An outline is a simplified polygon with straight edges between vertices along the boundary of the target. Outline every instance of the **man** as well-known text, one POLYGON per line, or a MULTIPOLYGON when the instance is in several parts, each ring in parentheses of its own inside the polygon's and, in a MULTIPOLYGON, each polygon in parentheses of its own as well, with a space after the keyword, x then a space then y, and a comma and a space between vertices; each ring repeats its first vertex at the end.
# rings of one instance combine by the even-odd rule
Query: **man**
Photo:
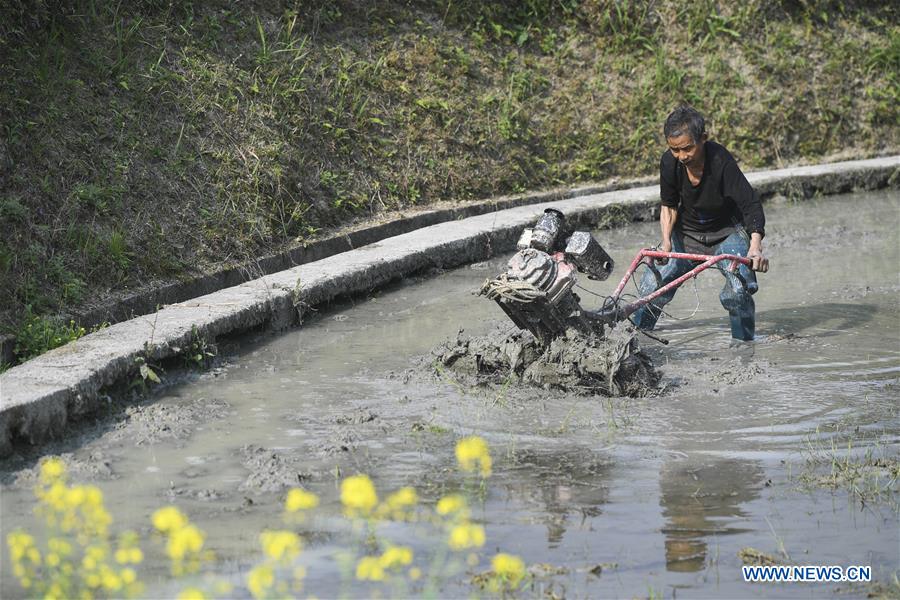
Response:
MULTIPOLYGON (((663 127, 668 149, 661 158, 660 173, 661 207, 660 219, 661 237, 660 250, 666 252, 683 252, 708 255, 731 254, 752 258, 752 269, 741 264, 735 273, 728 272, 724 263, 719 268, 727 280, 720 296, 720 302, 730 315, 732 338, 752 341, 755 331, 755 306, 752 296, 759 288, 753 271, 767 272, 769 260, 763 257, 762 240, 765 234, 765 217, 758 195, 746 179, 729 152, 722 146, 708 140, 704 117, 690 106, 680 106, 669 115, 663 127)), ((652 268, 646 271, 639 286, 641 296, 646 295, 686 273, 693 267, 691 261, 679 259, 662 260, 660 269, 652 268)), ((633 320, 642 329, 653 329, 665 305, 674 297, 674 289, 634 313, 633 320)))

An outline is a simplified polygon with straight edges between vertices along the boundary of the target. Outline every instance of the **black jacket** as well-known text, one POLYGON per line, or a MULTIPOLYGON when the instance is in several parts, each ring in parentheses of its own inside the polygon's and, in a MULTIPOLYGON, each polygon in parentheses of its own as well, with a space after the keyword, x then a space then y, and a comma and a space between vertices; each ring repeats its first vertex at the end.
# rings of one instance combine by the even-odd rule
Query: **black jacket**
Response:
POLYGON ((662 205, 678 209, 679 217, 676 227, 686 232, 708 233, 722 231, 740 222, 749 233, 758 232, 765 235, 765 217, 759 197, 739 168, 734 158, 724 147, 708 140, 705 144, 705 161, 702 179, 697 187, 691 185, 685 167, 667 150, 662 156, 660 163, 660 185, 662 205))

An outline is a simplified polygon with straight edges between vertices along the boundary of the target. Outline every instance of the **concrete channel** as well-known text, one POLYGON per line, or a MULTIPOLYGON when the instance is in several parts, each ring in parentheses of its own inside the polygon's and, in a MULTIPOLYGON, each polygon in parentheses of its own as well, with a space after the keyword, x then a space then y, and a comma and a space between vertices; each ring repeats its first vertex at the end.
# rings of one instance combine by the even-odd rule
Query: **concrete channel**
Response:
MULTIPOLYGON (((599 193, 587 189, 566 199, 526 204, 456 220, 437 223, 184 301, 164 306, 153 313, 119 322, 0 374, 0 456, 10 455, 17 444, 36 445, 65 433, 66 425, 104 406, 123 384, 139 376, 142 363, 156 363, 175 358, 201 341, 212 344, 218 338, 260 328, 282 329, 301 323, 309 311, 339 298, 368 293, 390 282, 430 268, 452 268, 512 250, 522 228, 533 223, 546 207, 556 207, 581 226, 595 227, 614 219, 645 220, 655 218, 659 189, 656 185, 599 193)), ((748 173, 748 178, 764 199, 779 195, 796 198, 900 186, 900 155, 880 158, 748 173)))

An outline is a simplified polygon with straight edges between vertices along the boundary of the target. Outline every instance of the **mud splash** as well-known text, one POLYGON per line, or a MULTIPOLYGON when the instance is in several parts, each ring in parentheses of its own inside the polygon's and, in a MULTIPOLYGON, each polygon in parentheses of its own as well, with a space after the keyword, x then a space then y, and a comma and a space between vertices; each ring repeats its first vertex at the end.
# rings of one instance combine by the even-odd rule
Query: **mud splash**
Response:
POLYGON ((649 356, 641 350, 637 342, 635 329, 621 326, 608 331, 605 336, 583 334, 572 329, 543 348, 530 333, 501 326, 484 336, 467 336, 461 329, 455 339, 444 342, 433 349, 432 354, 437 357, 434 369, 446 368, 475 384, 515 382, 579 393, 637 397, 646 396, 656 391, 660 376, 649 356))

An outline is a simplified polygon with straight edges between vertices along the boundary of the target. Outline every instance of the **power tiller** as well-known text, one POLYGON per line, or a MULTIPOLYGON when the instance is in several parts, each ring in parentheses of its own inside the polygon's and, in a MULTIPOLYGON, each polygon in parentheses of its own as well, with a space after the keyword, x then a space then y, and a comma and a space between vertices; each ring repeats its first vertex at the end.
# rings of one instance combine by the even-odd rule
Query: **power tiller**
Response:
POLYGON ((614 261, 589 231, 567 231, 563 212, 547 208, 535 226, 524 230, 517 244, 517 253, 509 260, 506 272, 485 282, 479 293, 495 301, 518 327, 531 332, 540 343, 545 346, 571 328, 585 334, 604 336, 604 328, 626 320, 638 309, 720 262, 730 261, 725 268, 734 273, 739 264, 752 265, 749 258, 729 254, 709 255, 657 251, 651 247, 640 250, 611 296, 606 297, 600 309, 593 311, 582 308, 579 297, 573 290, 577 282, 577 272, 593 280, 606 280, 613 271, 614 261), (626 303, 622 298, 623 290, 637 268, 645 263, 661 282, 659 273, 654 264, 654 259, 684 259, 699 263, 689 272, 648 294, 626 303))

